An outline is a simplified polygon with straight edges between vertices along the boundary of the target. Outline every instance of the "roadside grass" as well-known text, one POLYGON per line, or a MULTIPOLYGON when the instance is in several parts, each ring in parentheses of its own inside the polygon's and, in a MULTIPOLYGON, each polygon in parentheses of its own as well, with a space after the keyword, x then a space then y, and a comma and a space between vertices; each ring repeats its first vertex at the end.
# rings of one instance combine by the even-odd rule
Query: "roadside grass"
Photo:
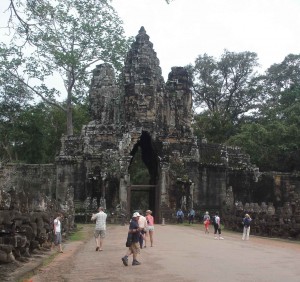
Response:
MULTIPOLYGON (((47 267, 55 258, 59 253, 55 252, 43 259, 42 263, 35 269, 27 273, 16 281, 17 282, 32 282, 31 277, 32 277, 37 274, 40 268, 47 267)), ((77 224, 77 226, 76 230, 72 233, 70 235, 67 239, 66 242, 70 241, 72 242, 76 241, 80 241, 88 239, 90 235, 89 230, 83 228, 87 225, 85 224, 77 224)))
POLYGON ((84 225, 82 224, 77 224, 77 228, 74 233, 72 233, 68 239, 70 241, 79 241, 84 240, 87 236, 87 232, 84 232, 84 227, 83 229, 84 225))

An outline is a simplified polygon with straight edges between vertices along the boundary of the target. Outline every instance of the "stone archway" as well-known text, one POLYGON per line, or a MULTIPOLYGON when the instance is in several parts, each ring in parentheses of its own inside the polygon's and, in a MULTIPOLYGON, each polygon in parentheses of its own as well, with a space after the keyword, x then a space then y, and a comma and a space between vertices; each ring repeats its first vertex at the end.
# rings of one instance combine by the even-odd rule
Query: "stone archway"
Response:
POLYGON ((138 141, 134 146, 130 154, 132 155, 132 159, 129 166, 128 171, 130 175, 130 182, 127 187, 127 198, 128 212, 132 212, 134 210, 140 210, 144 212, 148 209, 152 210, 154 215, 159 213, 159 209, 160 195, 158 183, 159 177, 159 160, 155 146, 150 135, 147 131, 143 131, 138 141), (131 169, 137 156, 141 159, 137 162, 139 166, 137 169, 138 171, 131 169), (142 168, 141 162, 147 170, 147 174, 143 174, 140 176, 142 168), (132 174, 134 173, 138 174, 139 178, 138 178, 132 174))

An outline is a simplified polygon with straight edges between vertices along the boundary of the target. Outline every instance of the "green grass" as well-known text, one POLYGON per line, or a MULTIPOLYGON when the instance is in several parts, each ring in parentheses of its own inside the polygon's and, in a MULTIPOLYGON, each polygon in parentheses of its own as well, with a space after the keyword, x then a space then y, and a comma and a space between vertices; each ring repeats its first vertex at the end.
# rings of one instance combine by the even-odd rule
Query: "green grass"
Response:
POLYGON ((90 233, 92 229, 92 225, 94 228, 94 225, 90 224, 88 229, 83 227, 87 227, 87 224, 77 224, 77 228, 75 232, 71 234, 69 238, 68 237, 68 241, 81 241, 85 240, 85 239, 90 237, 90 233))

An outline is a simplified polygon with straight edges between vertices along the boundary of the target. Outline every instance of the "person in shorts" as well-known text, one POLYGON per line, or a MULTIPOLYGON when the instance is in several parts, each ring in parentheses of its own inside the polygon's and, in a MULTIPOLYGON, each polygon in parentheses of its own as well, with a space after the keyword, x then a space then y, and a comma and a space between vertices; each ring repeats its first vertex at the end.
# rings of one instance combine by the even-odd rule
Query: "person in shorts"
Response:
POLYGON ((96 245, 96 251, 102 251, 103 249, 103 243, 106 233, 106 223, 107 215, 104 211, 104 208, 100 206, 98 210, 99 212, 95 214, 92 214, 91 220, 93 221, 96 220, 96 224, 94 234, 96 245))
MULTIPOLYGON (((153 241, 154 225, 154 217, 152 216, 152 212, 151 210, 147 210, 146 212, 147 228, 146 238, 147 238, 149 234, 150 240, 151 247, 153 247, 153 241)), ((145 245, 146 247, 146 244, 145 245)))
POLYGON ((134 266, 142 264, 138 260, 137 262, 137 257, 140 252, 140 243, 139 245, 140 230, 138 222, 140 215, 138 212, 135 212, 132 217, 132 219, 130 222, 127 240, 128 241, 130 237, 130 243, 128 246, 128 250, 125 255, 126 256, 122 257, 122 261, 125 266, 128 266, 128 258, 132 253, 133 257, 133 260, 132 265, 134 266))
POLYGON ((63 253, 62 244, 62 237, 61 233, 62 229, 61 225, 61 221, 63 217, 62 214, 58 214, 56 218, 54 220, 54 232, 55 238, 54 242, 55 246, 58 246, 58 251, 61 253, 63 253))

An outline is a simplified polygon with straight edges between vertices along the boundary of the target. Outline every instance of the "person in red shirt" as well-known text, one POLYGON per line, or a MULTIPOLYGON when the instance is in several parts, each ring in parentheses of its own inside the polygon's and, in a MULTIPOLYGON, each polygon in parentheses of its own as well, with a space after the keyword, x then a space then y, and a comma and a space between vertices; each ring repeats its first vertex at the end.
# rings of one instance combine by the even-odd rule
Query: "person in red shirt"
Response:
POLYGON ((209 228, 210 222, 209 218, 206 218, 205 222, 204 220, 205 232, 205 233, 209 233, 209 228))

